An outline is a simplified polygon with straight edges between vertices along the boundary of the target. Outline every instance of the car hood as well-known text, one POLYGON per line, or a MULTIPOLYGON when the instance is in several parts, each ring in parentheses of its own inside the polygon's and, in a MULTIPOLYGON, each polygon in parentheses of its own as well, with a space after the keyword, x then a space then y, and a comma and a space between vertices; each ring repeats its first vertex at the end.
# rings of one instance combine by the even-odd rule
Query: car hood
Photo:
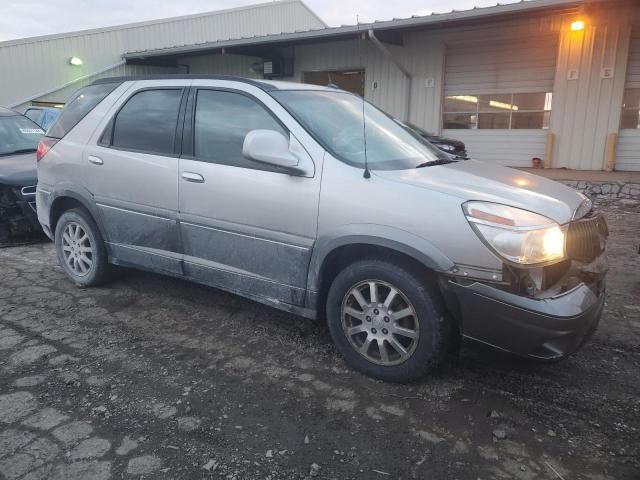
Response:
POLYGON ((34 151, 33 153, 20 154, 5 156, 0 156, 0 184, 15 186, 37 185, 37 172, 36 155, 34 151))
POLYGON ((463 201, 477 200, 504 204, 531 211, 547 217, 560 224, 565 224, 572 220, 574 213, 585 197, 577 191, 558 182, 514 169, 476 160, 468 160, 444 165, 406 170, 384 171, 374 171, 375 175, 392 181, 396 181, 436 191, 458 197, 463 201))

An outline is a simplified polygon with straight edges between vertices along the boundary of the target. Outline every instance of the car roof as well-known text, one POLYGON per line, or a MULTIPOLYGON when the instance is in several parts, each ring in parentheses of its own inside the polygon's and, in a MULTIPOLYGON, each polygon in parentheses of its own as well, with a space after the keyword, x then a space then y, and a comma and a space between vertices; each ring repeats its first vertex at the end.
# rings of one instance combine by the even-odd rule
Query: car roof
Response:
POLYGON ((265 91, 288 90, 315 90, 336 91, 337 88, 293 82, 255 79, 237 76, 198 74, 158 74, 156 75, 128 76, 112 77, 106 77, 94 81, 91 85, 122 83, 130 81, 153 80, 191 80, 195 79, 214 80, 221 80, 245 83, 251 85, 255 86, 265 91))
POLYGON ((21 114, 12 110, 2 107, 0 107, 0 116, 21 116, 21 114))

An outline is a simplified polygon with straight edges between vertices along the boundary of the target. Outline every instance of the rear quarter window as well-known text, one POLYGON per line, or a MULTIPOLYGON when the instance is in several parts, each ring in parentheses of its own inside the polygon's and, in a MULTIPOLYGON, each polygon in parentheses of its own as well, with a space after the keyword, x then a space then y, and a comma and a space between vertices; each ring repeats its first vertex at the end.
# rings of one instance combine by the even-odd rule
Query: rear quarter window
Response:
POLYGON ((74 94, 66 104, 59 117, 47 132, 47 136, 57 138, 62 138, 119 85, 119 83, 110 83, 106 84, 92 85, 81 89, 74 94))

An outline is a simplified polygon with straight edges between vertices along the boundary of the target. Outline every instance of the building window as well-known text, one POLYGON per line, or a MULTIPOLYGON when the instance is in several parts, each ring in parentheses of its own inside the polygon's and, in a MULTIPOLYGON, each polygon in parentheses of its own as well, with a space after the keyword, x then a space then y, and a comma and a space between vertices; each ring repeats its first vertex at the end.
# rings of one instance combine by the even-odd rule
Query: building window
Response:
POLYGON ((454 95, 445 97, 443 111, 443 129, 548 129, 552 104, 552 92, 543 93, 518 93, 475 95, 454 95))
POLYGON ((621 129, 640 129, 640 88, 631 88, 629 89, 625 89, 623 100, 621 120, 621 129))

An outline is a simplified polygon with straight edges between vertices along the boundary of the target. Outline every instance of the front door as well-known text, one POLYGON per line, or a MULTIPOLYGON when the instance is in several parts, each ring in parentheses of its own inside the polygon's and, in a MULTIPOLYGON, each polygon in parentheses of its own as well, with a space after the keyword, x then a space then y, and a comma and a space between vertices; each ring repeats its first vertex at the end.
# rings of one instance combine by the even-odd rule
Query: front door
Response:
POLYGON ((94 144, 85 148, 84 159, 88 166, 88 184, 97 204, 105 231, 107 244, 113 257, 123 263, 128 263, 170 273, 182 273, 179 234, 177 225, 179 144, 180 136, 177 131, 180 107, 187 88, 180 85, 156 88, 145 82, 138 82, 130 92, 114 107, 115 113, 94 144))
POLYGON ((246 92, 209 88, 200 88, 192 90, 185 127, 185 136, 190 135, 192 154, 181 158, 179 181, 180 222, 183 245, 185 273, 203 282, 252 297, 296 305, 303 305, 311 250, 316 236, 320 178, 319 168, 309 177, 293 176, 266 165, 245 158, 242 154, 243 140, 249 131, 256 129, 275 130, 288 137, 299 154, 308 156, 288 127, 276 118, 267 105, 272 99, 265 94, 261 99, 246 92))

